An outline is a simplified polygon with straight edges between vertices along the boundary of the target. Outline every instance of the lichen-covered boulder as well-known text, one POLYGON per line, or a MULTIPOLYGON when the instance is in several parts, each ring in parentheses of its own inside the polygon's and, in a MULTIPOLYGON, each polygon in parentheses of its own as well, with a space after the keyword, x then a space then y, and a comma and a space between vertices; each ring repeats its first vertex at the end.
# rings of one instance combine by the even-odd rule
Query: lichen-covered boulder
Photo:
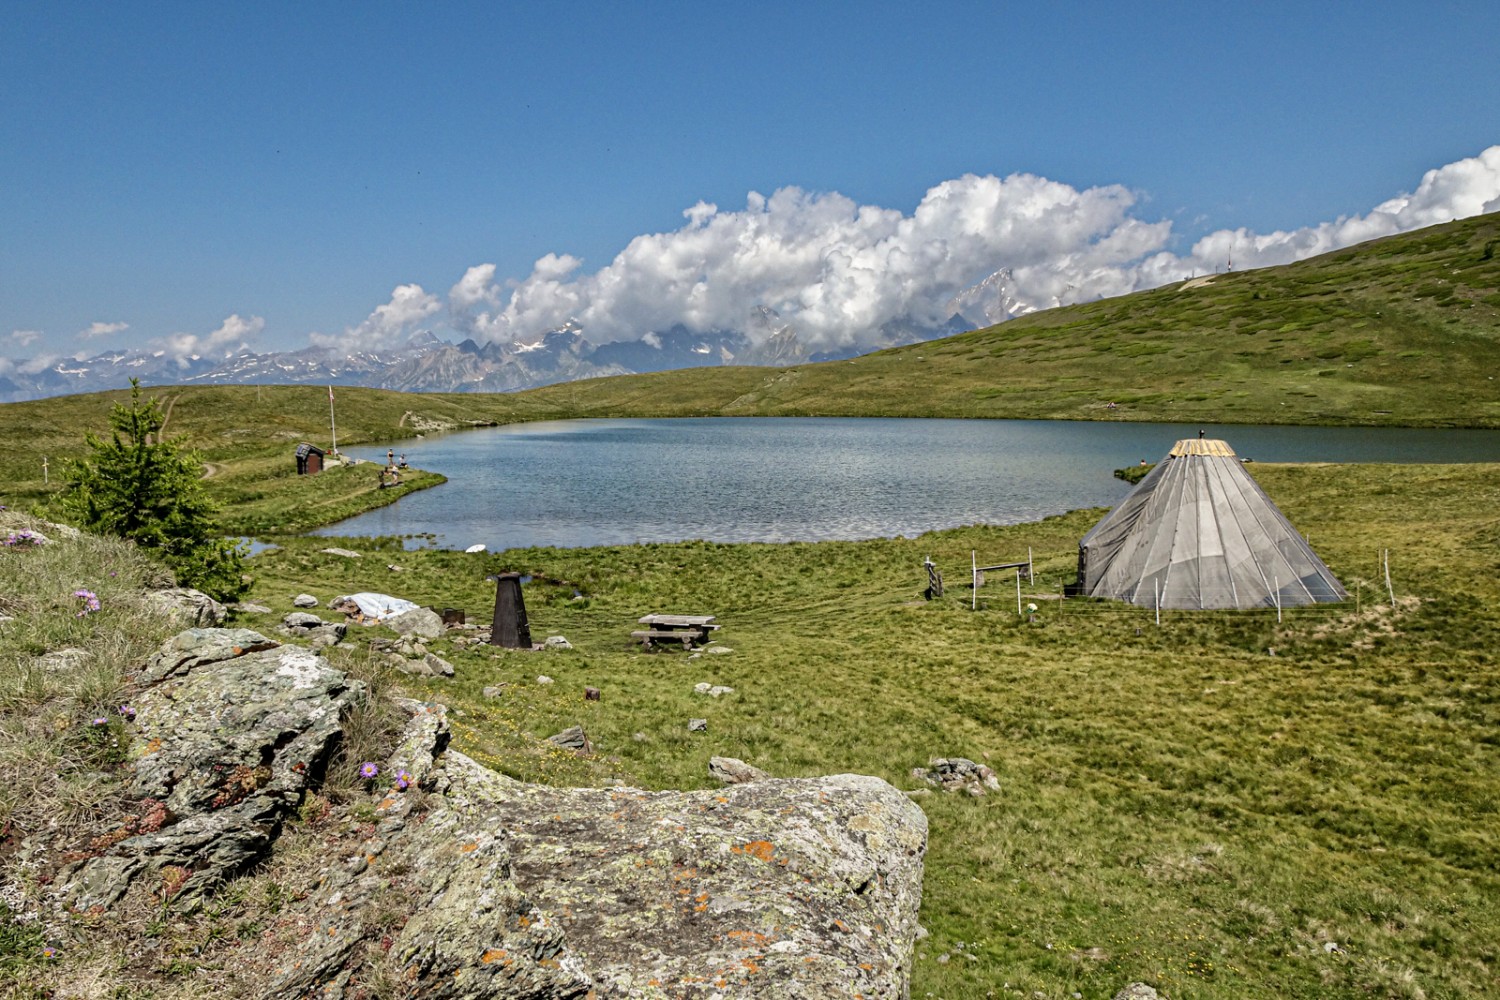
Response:
POLYGON ((156 608, 169 614, 183 627, 209 627, 221 625, 227 616, 223 606, 203 592, 190 588, 169 588, 146 592, 145 599, 156 608))
POLYGON ((381 772, 397 782, 379 797, 374 835, 346 847, 314 878, 321 888, 284 918, 259 951, 274 958, 266 1000, 301 1000, 381 976, 415 995, 446 1000, 595 998, 901 998, 907 995, 926 840, 926 817, 886 782, 861 776, 761 781, 718 791, 652 792, 633 789, 562 789, 516 782, 442 746, 448 729, 441 706, 418 706, 407 738, 381 772))
MULTIPOLYGON (((292 892, 253 943, 236 953, 236 974, 253 995, 269 1000, 345 1000, 384 988, 435 1000, 601 1000, 820 997, 901 1000, 907 996, 927 830, 922 811, 883 780, 852 775, 786 780, 765 778, 716 790, 680 792, 549 787, 516 782, 451 749, 443 706, 405 701, 409 721, 399 743, 369 782, 373 798, 324 811, 311 830, 318 848, 281 858, 292 892)), ((366 696, 364 689, 305 647, 279 644, 249 630, 194 629, 175 638, 140 672, 128 793, 131 813, 49 880, 52 903, 77 911, 107 911, 134 887, 152 890, 158 899, 190 902, 264 858, 332 753, 344 718, 366 696)))
POLYGON ((130 794, 138 806, 120 828, 104 838, 106 849, 67 868, 58 880, 58 896, 73 909, 106 908, 121 897, 137 877, 171 868, 175 873, 170 894, 196 893, 233 875, 266 855, 284 820, 298 807, 310 776, 322 772, 340 734, 343 717, 366 695, 363 683, 350 680, 312 651, 292 646, 281 647, 249 630, 197 629, 175 638, 150 662, 142 677, 155 682, 134 700, 136 733, 130 794))
POLYGON ((760 781, 700 792, 648 792, 630 789, 560 789, 523 784, 496 775, 486 779, 510 838, 514 881, 540 909, 555 915, 600 997, 837 997, 898 998, 906 996, 920 897, 927 824, 921 810, 881 779, 856 775, 760 781))

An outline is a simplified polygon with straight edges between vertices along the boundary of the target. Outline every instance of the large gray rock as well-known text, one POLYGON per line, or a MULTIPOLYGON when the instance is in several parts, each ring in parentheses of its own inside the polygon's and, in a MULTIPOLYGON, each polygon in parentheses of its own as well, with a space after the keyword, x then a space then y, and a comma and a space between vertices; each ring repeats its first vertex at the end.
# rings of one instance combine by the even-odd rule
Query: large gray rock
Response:
POLYGON ((169 589, 146 591, 145 600, 156 608, 169 614, 183 627, 210 627, 222 624, 226 616, 225 608, 203 592, 190 588, 169 588, 169 589))
POLYGON ((136 735, 129 794, 140 806, 113 834, 122 838, 100 854, 67 867, 57 880, 57 896, 69 907, 80 910, 110 906, 128 890, 132 881, 172 866, 191 874, 179 891, 190 896, 232 876, 265 856, 286 818, 299 806, 309 775, 322 772, 339 736, 342 717, 364 697, 364 684, 350 680, 309 649, 278 646, 247 630, 197 629, 168 643, 142 674, 156 683, 134 699, 136 735))
MULTIPOLYGON (((574 789, 522 784, 450 749, 446 712, 440 705, 404 702, 411 721, 372 783, 374 795, 316 830, 317 850, 290 855, 286 884, 297 887, 254 943, 237 955, 236 976, 263 1000, 350 996, 357 985, 399 983, 399 994, 444 1000, 813 997, 905 998, 920 895, 927 822, 919 809, 888 783, 862 776, 757 781, 712 791, 652 792, 626 788, 574 789)), ((133 886, 188 901, 265 857, 312 775, 325 768, 344 717, 365 691, 302 646, 277 646, 252 631, 203 629, 174 639, 140 675, 151 686, 132 699, 138 729, 128 786, 131 814, 119 829, 92 841, 88 857, 63 866, 51 883, 53 901, 74 909, 109 910, 133 886)))
POLYGON ((381 773, 407 779, 380 796, 373 836, 334 848, 313 895, 284 914, 258 951, 268 956, 266 1000, 294 1000, 364 976, 372 953, 392 962, 407 994, 458 1000, 485 998, 804 997, 905 998, 920 894, 926 821, 920 810, 882 780, 858 776, 768 781, 705 792, 649 792, 632 789, 562 789, 516 783, 443 746, 448 732, 442 707, 421 704, 404 741, 381 773))
POLYGON ((436 638, 442 635, 444 628, 440 614, 426 608, 417 608, 383 619, 381 624, 401 634, 413 633, 424 638, 436 638))
POLYGON ((724 784, 738 784, 769 779, 770 775, 763 771, 739 759, 719 756, 710 757, 708 769, 710 774, 724 784))
POLYGON ((229 660, 247 653, 277 648, 281 643, 249 629, 195 628, 182 632, 170 639, 149 658, 138 674, 138 681, 147 684, 155 684, 175 675, 185 674, 197 666, 229 660))

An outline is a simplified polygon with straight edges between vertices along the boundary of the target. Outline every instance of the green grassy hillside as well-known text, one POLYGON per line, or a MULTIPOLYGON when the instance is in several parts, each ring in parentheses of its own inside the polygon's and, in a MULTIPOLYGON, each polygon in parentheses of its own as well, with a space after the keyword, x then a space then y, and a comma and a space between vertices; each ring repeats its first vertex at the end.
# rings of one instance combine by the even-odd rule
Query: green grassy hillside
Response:
POLYGON ((735 369, 638 376, 542 388, 522 395, 529 402, 572 414, 611 415, 644 412, 695 412, 731 415, 872 415, 1500 427, 1500 250, 1500 215, 1492 214, 1352 247, 1296 264, 1200 278, 1141 293, 1038 313, 986 329, 843 361, 762 373, 758 381, 735 369))

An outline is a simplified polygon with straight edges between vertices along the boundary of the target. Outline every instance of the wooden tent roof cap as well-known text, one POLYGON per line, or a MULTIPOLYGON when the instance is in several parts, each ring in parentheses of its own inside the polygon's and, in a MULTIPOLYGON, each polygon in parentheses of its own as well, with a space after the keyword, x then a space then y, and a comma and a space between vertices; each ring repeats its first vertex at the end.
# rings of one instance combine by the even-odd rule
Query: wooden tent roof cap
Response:
POLYGON ((1192 456, 1234 458, 1235 454, 1225 441, 1221 440, 1199 438, 1179 440, 1170 451, 1168 457, 1174 458, 1192 456))

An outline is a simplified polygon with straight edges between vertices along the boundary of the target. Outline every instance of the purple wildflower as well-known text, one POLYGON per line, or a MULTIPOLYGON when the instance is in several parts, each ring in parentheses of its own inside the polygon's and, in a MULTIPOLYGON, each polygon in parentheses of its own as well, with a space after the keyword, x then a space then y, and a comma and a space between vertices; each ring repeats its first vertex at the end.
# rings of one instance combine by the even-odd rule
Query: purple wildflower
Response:
POLYGON ((92 725, 97 726, 107 725, 108 720, 106 717, 97 717, 92 720, 92 725))
POLYGON ((409 772, 404 769, 399 769, 395 776, 396 787, 400 790, 405 790, 412 784, 412 777, 409 772))
POLYGON ((375 763, 366 761, 360 765, 359 772, 361 777, 367 779, 371 779, 377 776, 379 772, 379 768, 375 763))
POLYGON ((84 603, 84 608, 77 613, 77 617, 82 617, 92 612, 100 611, 100 603, 96 594, 90 590, 84 589, 78 589, 73 592, 73 596, 83 599, 84 603))
POLYGON ((119 714, 129 720, 135 719, 136 711, 133 706, 127 705, 122 705, 118 707, 119 714))

